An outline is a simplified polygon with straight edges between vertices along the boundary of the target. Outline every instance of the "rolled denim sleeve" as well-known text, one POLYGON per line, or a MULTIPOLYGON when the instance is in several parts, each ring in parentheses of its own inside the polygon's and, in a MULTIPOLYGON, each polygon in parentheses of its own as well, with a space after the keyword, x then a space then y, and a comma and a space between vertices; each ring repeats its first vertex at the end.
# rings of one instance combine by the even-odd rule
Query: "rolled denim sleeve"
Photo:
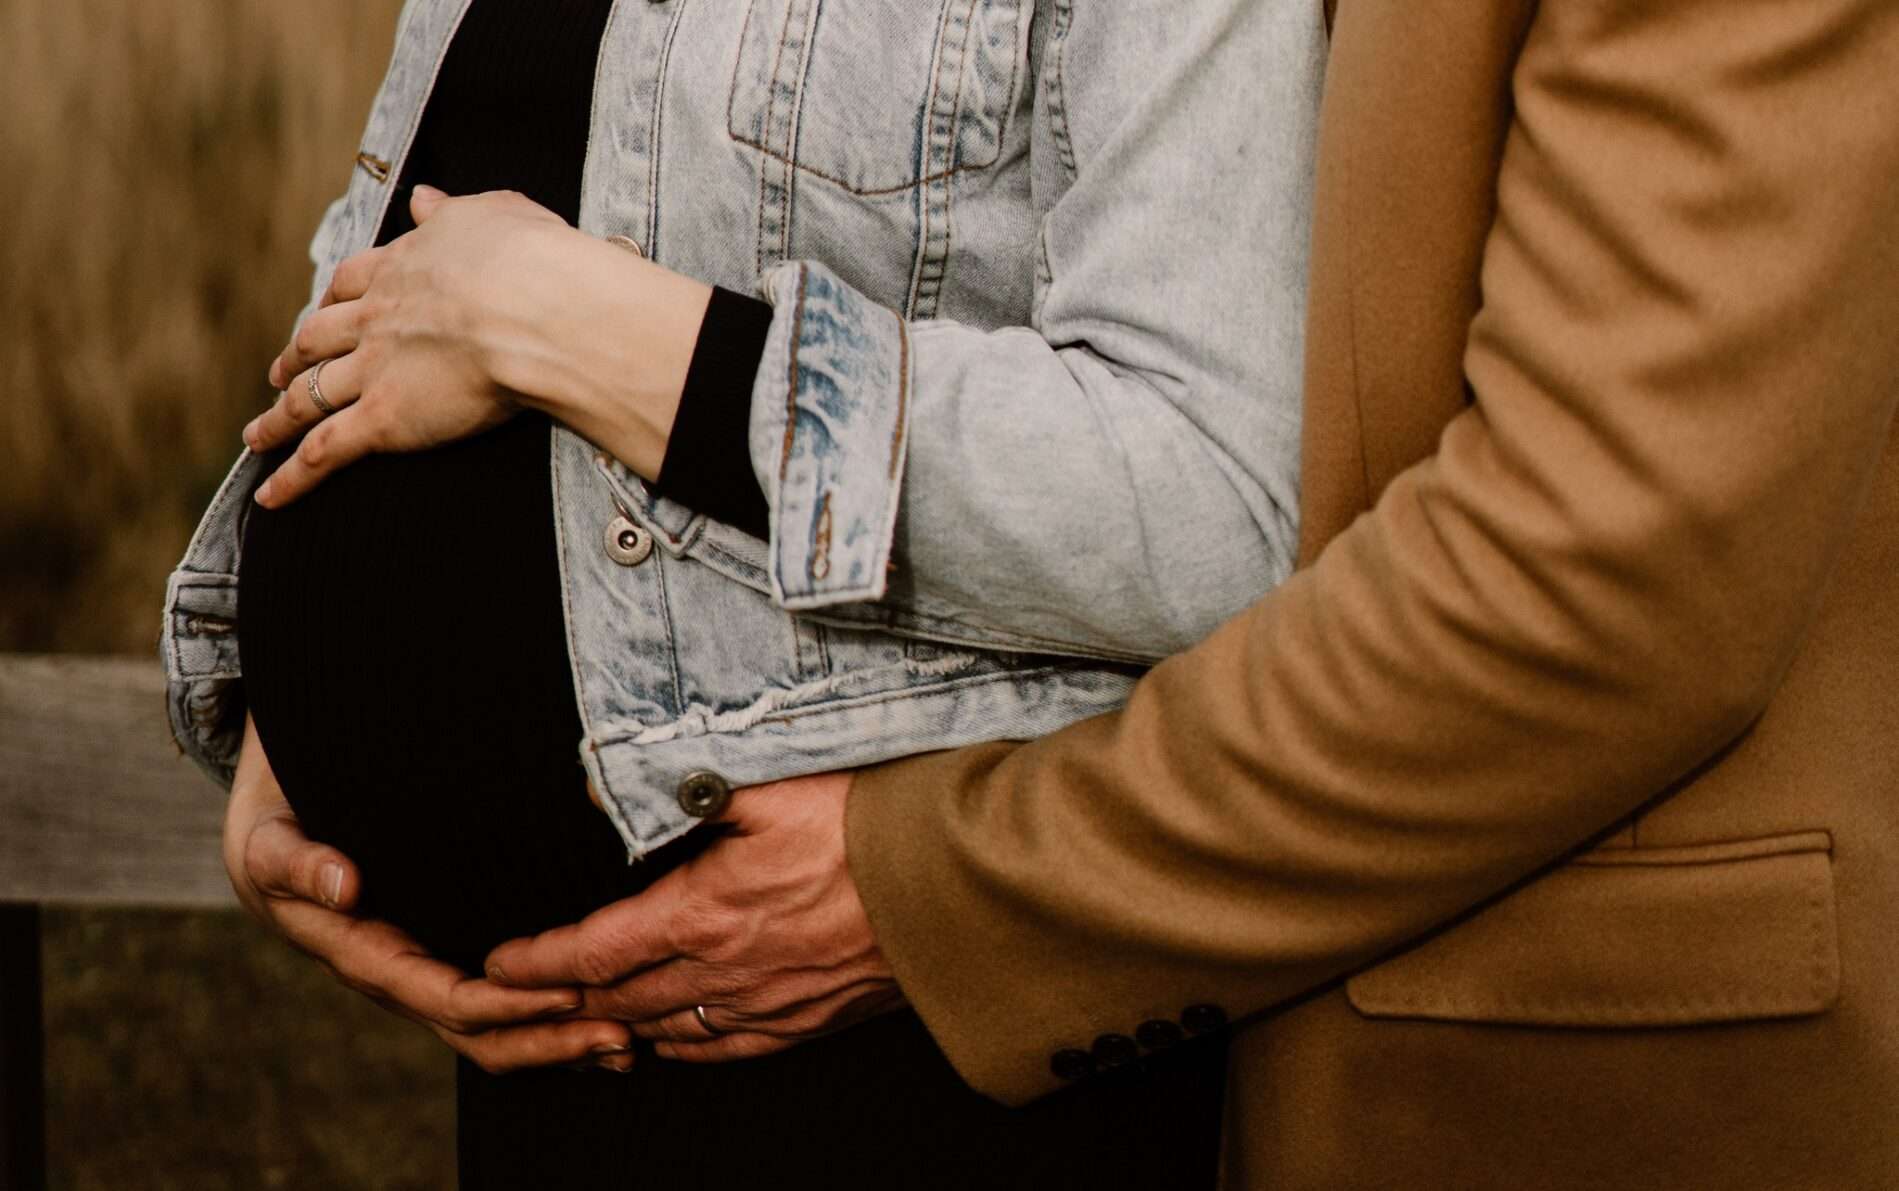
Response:
POLYGON ((771 509, 770 576, 774 597, 789 609, 884 626, 926 625, 944 634, 1003 647, 1146 660, 1182 649, 1286 576, 1296 553, 1303 320, 1312 166, 1325 45, 1320 5, 1295 0, 1095 1, 1057 2, 1041 49, 1031 142, 1034 199, 1041 212, 1033 325, 989 330, 946 321, 907 321, 812 261, 788 261, 765 279, 775 315, 752 397, 749 450, 771 509))

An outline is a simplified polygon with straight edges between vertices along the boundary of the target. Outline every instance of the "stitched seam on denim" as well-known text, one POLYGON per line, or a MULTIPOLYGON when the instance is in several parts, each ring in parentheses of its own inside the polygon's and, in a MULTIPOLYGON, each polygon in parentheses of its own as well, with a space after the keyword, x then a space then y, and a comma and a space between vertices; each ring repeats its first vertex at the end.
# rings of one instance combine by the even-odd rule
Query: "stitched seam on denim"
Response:
MULTIPOLYGON (((912 307, 914 317, 934 317, 953 245, 953 223, 950 213, 951 190, 946 175, 944 180, 930 185, 930 200, 925 207, 927 220, 912 307), (940 219, 942 226, 940 249, 932 246, 932 227, 940 219)), ((948 139, 943 148, 944 160, 953 168, 956 158, 963 106, 962 95, 970 53, 969 43, 975 27, 975 0, 970 0, 963 10, 963 34, 960 49, 956 83, 951 93, 952 107, 948 139)))
MULTIPOLYGON (((555 508, 556 559, 569 664, 578 716, 583 729, 583 740, 588 740, 591 732, 591 718, 586 697, 575 626, 572 598, 572 584, 567 563, 568 554, 564 519, 559 515, 561 484, 560 438, 558 429, 549 434, 549 481, 555 508)), ((608 817, 623 834, 639 834, 617 808, 618 804, 603 767, 598 793, 604 806, 608 807, 608 817)))
MULTIPOLYGON (((796 3, 787 5, 771 72, 767 81, 767 106, 761 136, 767 138, 771 137, 775 121, 778 79, 796 3)), ((759 178, 756 242, 756 269, 762 274, 765 269, 765 254, 767 195, 769 176, 767 169, 761 168, 759 178)), ((745 31, 742 27, 739 50, 739 61, 735 65, 735 92, 736 88, 736 73, 743 61, 746 42, 745 31)), ((756 8, 757 0, 753 0, 747 14, 747 24, 756 8)))
MULTIPOLYGON (((933 182, 919 198, 920 227, 917 253, 911 284, 905 303, 907 317, 918 317, 924 314, 924 290, 933 254, 934 227, 940 185, 933 182)), ((924 111, 928 134, 926 138, 926 158, 931 165, 940 160, 945 167, 953 168, 955 162, 953 138, 947 147, 947 154, 939 156, 936 133, 937 111, 942 102, 943 56, 950 44, 950 23, 957 6, 953 3, 945 5, 937 33, 930 92, 924 111)), ((966 61, 967 35, 974 22, 964 22, 963 57, 959 58, 958 84, 949 101, 953 108, 958 105, 962 65, 966 61)))
POLYGON ((599 123, 601 96, 600 79, 620 12, 620 0, 611 0, 595 57, 593 83, 589 101, 586 145, 583 154, 580 196, 583 212, 587 209, 591 183, 597 167, 594 151, 594 132, 599 123))
POLYGON ((1166 656, 1100 652, 1076 653, 1076 643, 1008 630, 990 629, 911 610, 881 606, 874 615, 858 616, 832 609, 810 613, 815 618, 857 631, 875 629, 929 640, 956 647, 1006 654, 1021 653, 1056 654, 1080 664, 1150 667, 1166 656), (959 633, 982 633, 985 639, 974 641, 959 633), (927 632, 939 635, 925 638, 927 632))
POLYGON ((772 560, 772 570, 776 577, 779 590, 786 592, 784 558, 786 526, 785 508, 788 497, 786 489, 790 458, 794 449, 797 419, 796 405, 799 349, 804 331, 804 312, 808 274, 808 266, 798 266, 798 286, 788 337, 785 409, 786 424, 784 428, 778 482, 778 499, 772 511, 777 549, 772 560))
POLYGON ((807 565, 808 574, 815 586, 821 586, 830 573, 830 554, 833 528, 831 506, 831 491, 826 487, 820 491, 813 545, 807 565))
MULTIPOLYGON (((787 138, 788 161, 795 162, 802 131, 802 111, 817 32, 823 13, 823 0, 811 0, 811 13, 806 22, 800 47, 798 72, 787 138)), ((795 168, 786 167, 783 174, 783 184, 780 191, 780 209, 778 259, 787 259, 790 252, 790 236, 795 204, 795 168)))
POLYGON ((899 319, 897 325, 899 352, 898 398, 887 477, 894 483, 898 479, 907 431, 907 405, 910 376, 909 365, 910 343, 906 321, 899 319))
MULTIPOLYGON (((891 690, 827 700, 772 712, 760 718, 751 727, 763 724, 785 724, 829 714, 839 714, 897 700, 941 696, 989 684, 1051 677, 1064 672, 1064 667, 1048 666, 990 674, 967 676, 934 683, 913 683, 891 690)), ((599 741, 598 748, 604 748, 626 744, 662 725, 641 725, 636 730, 620 732, 599 741)), ((649 743, 646 747, 658 747, 713 736, 741 736, 751 729, 707 732, 649 743)), ((907 679, 916 678, 914 672, 901 668, 900 673, 907 679)), ((876 672, 867 670, 855 673, 869 675, 876 672)))
POLYGON ((746 559, 742 558, 707 538, 699 548, 706 553, 714 554, 730 563, 734 568, 757 573, 760 578, 768 584, 768 572, 746 559))
POLYGON ((1065 69, 1067 41, 1073 18, 1072 0, 1056 0, 1054 26, 1050 32, 1050 40, 1055 43, 1055 55, 1050 68, 1048 88, 1049 98, 1047 109, 1051 133, 1056 144, 1058 160, 1072 181, 1079 173, 1068 124, 1065 88, 1065 69))
MULTIPOLYGON (((737 81, 744 48, 741 36, 739 62, 735 62, 733 87, 728 96, 727 134, 734 142, 745 145, 797 172, 811 175, 836 186, 848 193, 861 197, 878 197, 904 193, 932 183, 949 179, 959 174, 991 168, 1001 160, 1002 146, 1009 125, 1007 109, 1020 82, 1021 56, 1016 54, 1012 67, 1007 99, 997 117, 996 154, 983 161, 959 162, 909 181, 887 186, 865 187, 851 183, 826 170, 797 160, 795 155, 787 154, 737 131, 735 122, 737 81)), ((1070 173, 1074 173, 1071 160, 1070 173)))
POLYGON ((659 605, 674 696, 672 706, 676 709, 682 709, 686 704, 680 670, 676 632, 670 613, 669 588, 666 579, 665 563, 668 559, 662 554, 649 560, 654 564, 660 593, 659 605))
MULTIPOLYGON (((954 0, 944 5, 933 42, 929 78, 929 90, 922 108, 922 115, 926 125, 922 157, 917 167, 930 173, 937 160, 934 151, 934 117, 942 86, 942 57, 948 44, 947 30, 954 0)), ((915 197, 917 219, 912 267, 903 303, 903 317, 916 317, 925 268, 930 250, 930 228, 934 197, 934 182, 928 188, 919 190, 915 197)), ((943 163, 954 168, 953 155, 943 163)))
MULTIPOLYGON (((840 713, 902 699, 940 695, 989 684, 1047 677, 1060 672, 1060 667, 1044 667, 1036 669, 1008 671, 998 674, 975 675, 931 683, 915 683, 890 691, 871 693, 791 708, 769 714, 761 719, 759 723, 790 723, 828 713, 840 713)), ((904 667, 900 671, 905 677, 914 678, 918 676, 914 670, 904 667)))
POLYGON ((658 174, 663 158, 662 148, 664 99, 669 75, 670 58, 687 5, 687 0, 678 0, 664 40, 655 84, 648 172, 649 178, 648 218, 645 247, 648 258, 658 264, 659 240, 658 222, 660 207, 658 174))
POLYGON ((797 412, 798 355, 804 330, 804 313, 808 269, 800 265, 798 286, 789 338, 786 401, 786 423, 779 475, 781 511, 784 497, 783 488, 788 472, 789 461, 794 447, 797 412))

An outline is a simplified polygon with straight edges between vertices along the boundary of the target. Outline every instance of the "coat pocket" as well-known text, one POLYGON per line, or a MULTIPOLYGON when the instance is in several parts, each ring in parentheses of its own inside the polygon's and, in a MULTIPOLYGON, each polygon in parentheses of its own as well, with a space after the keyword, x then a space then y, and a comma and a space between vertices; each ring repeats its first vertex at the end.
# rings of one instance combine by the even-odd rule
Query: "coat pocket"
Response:
POLYGON ((1838 1000, 1840 981, 1830 836, 1821 830, 1734 842, 1666 848, 1604 848, 1583 854, 1425 942, 1348 980, 1345 991, 1352 1006, 1365 1017, 1562 1027, 1670 1027, 1805 1016, 1824 1012, 1838 1000))
POLYGON ((859 195, 898 194, 945 174, 991 166, 1000 159, 1005 125, 1026 69, 1027 23, 1024 0, 750 0, 737 52, 728 106, 728 133, 736 141, 859 195))

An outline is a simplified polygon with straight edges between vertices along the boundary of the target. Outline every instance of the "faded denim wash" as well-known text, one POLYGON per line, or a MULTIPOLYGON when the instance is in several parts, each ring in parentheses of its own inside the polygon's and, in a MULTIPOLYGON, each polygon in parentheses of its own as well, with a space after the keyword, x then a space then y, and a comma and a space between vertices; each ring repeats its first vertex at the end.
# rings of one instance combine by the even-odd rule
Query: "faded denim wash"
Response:
MULTIPOLYGON (((657 498, 622 465, 557 426, 550 457, 573 674, 586 733, 579 756, 634 857, 680 834, 695 822, 674 796, 686 774, 713 770, 735 786, 990 739, 1033 737, 1122 703, 1140 667, 1192 643, 1286 576, 1295 550, 1304 280, 1324 31, 1310 0, 620 0, 600 51, 579 226, 592 235, 629 234, 670 269, 770 299, 776 310, 751 405, 750 454, 771 509, 769 543, 657 498)), ((175 735, 200 765, 229 783, 244 715, 235 622, 241 531, 259 464, 246 452, 220 490, 169 585, 162 640, 175 735)), ((348 190, 326 213, 311 244, 316 296, 340 260, 372 243, 438 67, 469 0, 409 0, 348 190)))

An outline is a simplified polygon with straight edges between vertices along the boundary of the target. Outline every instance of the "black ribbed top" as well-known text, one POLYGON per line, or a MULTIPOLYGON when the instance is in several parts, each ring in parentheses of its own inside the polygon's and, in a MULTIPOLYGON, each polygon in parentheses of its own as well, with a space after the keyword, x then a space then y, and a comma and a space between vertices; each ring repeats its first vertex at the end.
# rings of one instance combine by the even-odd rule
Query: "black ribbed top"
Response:
MULTIPOLYGON (((265 748, 287 796, 312 835, 341 847, 363 869, 365 909, 406 927, 439 955, 470 968, 498 941, 581 917, 633 887, 623 847, 607 819, 586 798, 576 751, 582 732, 568 663, 548 462, 550 425, 542 416, 522 416, 489 433, 425 452, 364 458, 281 511, 253 508, 245 535, 238 624, 248 700, 265 748)), ((578 212, 595 59, 611 0, 475 2, 444 62, 376 242, 385 243, 413 228, 408 192, 421 181, 455 194, 515 188, 573 222, 578 212)))

